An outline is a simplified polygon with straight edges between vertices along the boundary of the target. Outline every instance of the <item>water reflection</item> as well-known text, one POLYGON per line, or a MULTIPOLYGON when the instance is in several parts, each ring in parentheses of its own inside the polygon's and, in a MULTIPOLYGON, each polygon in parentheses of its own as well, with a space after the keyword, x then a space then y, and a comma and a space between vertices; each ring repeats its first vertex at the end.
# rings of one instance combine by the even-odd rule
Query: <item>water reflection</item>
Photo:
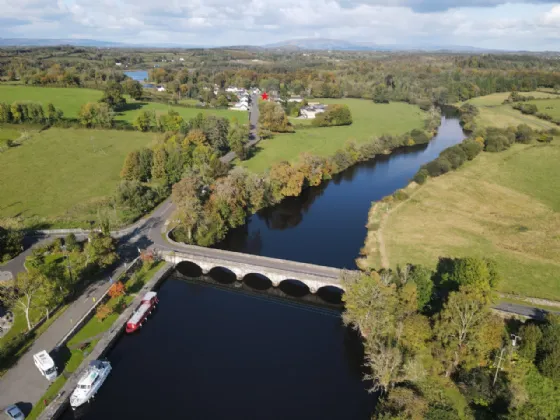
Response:
POLYGON ((247 253, 341 268, 355 268, 355 260, 364 241, 366 234, 367 215, 372 202, 380 199, 407 185, 409 181, 422 165, 436 158, 442 150, 463 140, 464 135, 456 115, 448 114, 442 117, 442 123, 436 137, 427 145, 400 149, 389 155, 381 155, 372 160, 358 164, 334 176, 332 180, 326 182, 317 187, 308 188, 298 197, 287 198, 277 205, 263 210, 248 218, 247 224, 231 231, 222 243, 216 244, 218 248, 247 253))

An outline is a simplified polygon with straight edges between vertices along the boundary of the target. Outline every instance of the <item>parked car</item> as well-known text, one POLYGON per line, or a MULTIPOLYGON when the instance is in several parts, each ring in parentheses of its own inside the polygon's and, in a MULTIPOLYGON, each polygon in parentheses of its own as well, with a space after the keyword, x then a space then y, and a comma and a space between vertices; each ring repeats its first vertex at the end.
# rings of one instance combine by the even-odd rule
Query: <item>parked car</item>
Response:
POLYGON ((17 405, 11 405, 4 410, 4 412, 8 419, 14 419, 21 420, 25 418, 24 414, 22 412, 18 407, 17 405))

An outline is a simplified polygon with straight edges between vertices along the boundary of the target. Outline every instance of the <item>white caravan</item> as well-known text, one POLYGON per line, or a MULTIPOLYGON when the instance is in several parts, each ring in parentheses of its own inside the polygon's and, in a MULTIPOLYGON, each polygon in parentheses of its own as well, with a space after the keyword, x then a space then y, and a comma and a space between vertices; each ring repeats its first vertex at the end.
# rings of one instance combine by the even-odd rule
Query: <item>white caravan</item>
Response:
POLYGON ((34 362, 37 367, 43 376, 45 376, 49 381, 53 381, 57 376, 57 369, 53 360, 47 352, 43 350, 33 356, 34 362))

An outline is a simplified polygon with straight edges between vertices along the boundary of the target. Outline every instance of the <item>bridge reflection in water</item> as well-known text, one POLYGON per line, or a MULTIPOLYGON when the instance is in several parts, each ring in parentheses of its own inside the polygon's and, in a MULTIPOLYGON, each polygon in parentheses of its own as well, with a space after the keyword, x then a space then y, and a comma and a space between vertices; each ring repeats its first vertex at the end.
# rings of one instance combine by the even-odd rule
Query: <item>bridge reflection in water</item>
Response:
POLYGON ((313 293, 305 283, 296 279, 285 279, 275 286, 269 278, 264 275, 257 273, 250 273, 240 278, 229 269, 222 267, 214 267, 205 274, 201 268, 196 264, 191 262, 182 262, 177 265, 174 277, 180 279, 191 281, 202 281, 220 287, 235 289, 244 292, 261 294, 271 297, 296 300, 303 303, 327 307, 338 310, 343 310, 342 300, 343 290, 339 287, 328 285, 322 286, 313 293))

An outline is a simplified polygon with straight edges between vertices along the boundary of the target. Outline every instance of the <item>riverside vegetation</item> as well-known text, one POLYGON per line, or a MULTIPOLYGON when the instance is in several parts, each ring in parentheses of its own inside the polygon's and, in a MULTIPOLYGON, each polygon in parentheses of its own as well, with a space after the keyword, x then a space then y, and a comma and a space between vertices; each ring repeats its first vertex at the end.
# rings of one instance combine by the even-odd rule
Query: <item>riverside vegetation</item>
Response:
POLYGON ((371 391, 377 392, 380 398, 373 418, 392 419, 555 419, 560 411, 560 402, 556 396, 560 389, 560 316, 550 314, 543 323, 505 321, 491 312, 490 307, 501 276, 493 260, 469 257, 465 258, 440 258, 435 271, 419 265, 402 265, 394 272, 386 270, 344 274, 342 278, 347 288, 343 298, 345 306, 344 323, 358 330, 363 335, 367 371, 365 378, 371 391))
POLYGON ((535 297, 560 299, 560 291, 557 282, 559 248, 555 239, 559 232, 557 198, 560 181, 555 163, 557 159, 556 130, 535 131, 525 124, 505 129, 476 126, 478 107, 467 104, 461 107, 462 123, 472 132, 463 143, 446 150, 435 160, 421 168, 414 178, 416 183, 373 206, 370 212, 369 231, 363 251, 365 258, 358 260, 361 267, 394 267, 407 261, 414 261, 433 267, 439 255, 470 256, 488 255, 495 259, 504 278, 499 291, 535 297), (458 171, 430 181, 420 187, 430 177, 435 177, 454 170, 458 171))

